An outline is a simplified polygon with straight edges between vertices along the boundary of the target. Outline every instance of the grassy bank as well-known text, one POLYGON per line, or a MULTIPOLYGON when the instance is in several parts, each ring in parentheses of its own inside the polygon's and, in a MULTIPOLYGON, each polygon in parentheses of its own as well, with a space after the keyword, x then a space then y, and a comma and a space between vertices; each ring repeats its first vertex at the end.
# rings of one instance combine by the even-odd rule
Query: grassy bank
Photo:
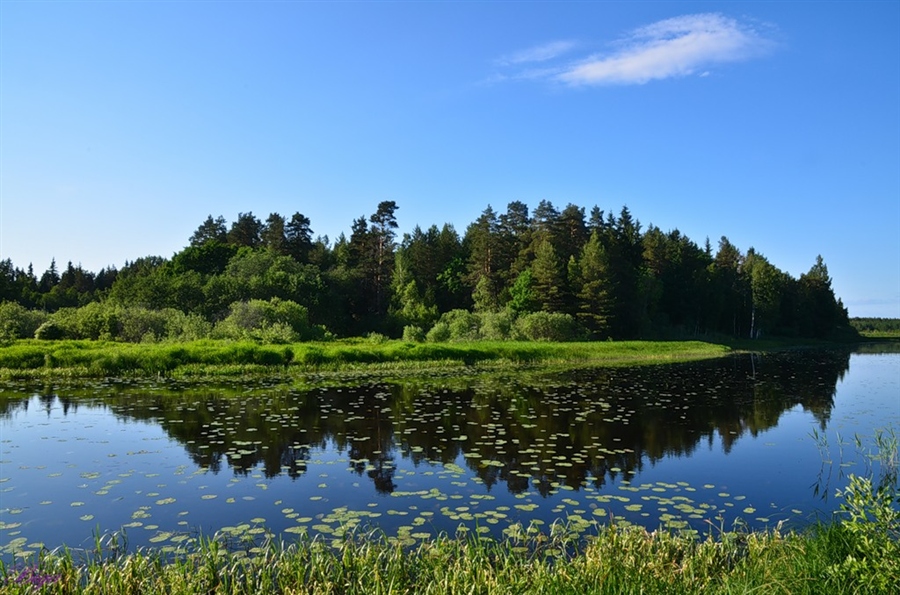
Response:
POLYGON ((900 549, 895 538, 870 523, 871 528, 853 521, 818 526, 804 533, 759 532, 755 533, 728 532, 701 538, 664 532, 650 532, 637 527, 606 526, 586 544, 576 548, 571 542, 535 535, 521 542, 442 537, 407 551, 382 539, 349 538, 336 544, 307 539, 293 544, 269 544, 240 551, 228 550, 217 540, 198 541, 187 547, 190 551, 175 558, 150 550, 130 554, 104 551, 100 540, 96 552, 81 554, 70 551, 46 555, 28 564, 0 569, 0 593, 20 593, 173 595, 203 593, 217 594, 382 593, 573 593, 740 593, 755 592, 797 594, 900 593, 900 549))
POLYGON ((170 376, 233 375, 276 372, 285 374, 359 369, 416 370, 455 367, 500 367, 522 365, 586 364, 595 365, 630 365, 702 359, 723 356, 731 350, 726 346, 695 341, 574 342, 570 343, 530 342, 411 343, 400 341, 344 341, 282 345, 263 345, 250 342, 202 341, 179 343, 136 344, 95 341, 55 341, 21 340, 0 346, 0 378, 92 377, 165 375, 170 376))

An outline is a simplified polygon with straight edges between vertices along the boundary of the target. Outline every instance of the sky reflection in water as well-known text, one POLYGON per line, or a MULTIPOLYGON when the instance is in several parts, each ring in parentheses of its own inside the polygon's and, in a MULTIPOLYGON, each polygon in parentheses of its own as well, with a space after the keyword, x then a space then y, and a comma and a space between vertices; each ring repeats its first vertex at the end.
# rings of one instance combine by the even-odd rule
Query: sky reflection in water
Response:
POLYGON ((611 516, 649 527, 693 528, 703 532, 740 523, 753 527, 805 524, 837 508, 834 491, 846 484, 846 473, 865 473, 873 463, 852 441, 859 434, 867 452, 875 428, 900 427, 900 354, 807 351, 667 366, 543 373, 534 371, 466 379, 436 378, 302 390, 279 384, 186 385, 177 383, 109 382, 63 388, 5 385, 0 395, 0 546, 4 555, 62 545, 89 547, 93 533, 125 530, 130 546, 175 547, 190 535, 220 531, 259 537, 267 528, 288 539, 303 532, 334 538, 355 527, 376 527, 406 543, 460 530, 502 536, 516 533, 516 523, 549 531, 554 521, 567 521, 571 531, 589 533, 611 516))

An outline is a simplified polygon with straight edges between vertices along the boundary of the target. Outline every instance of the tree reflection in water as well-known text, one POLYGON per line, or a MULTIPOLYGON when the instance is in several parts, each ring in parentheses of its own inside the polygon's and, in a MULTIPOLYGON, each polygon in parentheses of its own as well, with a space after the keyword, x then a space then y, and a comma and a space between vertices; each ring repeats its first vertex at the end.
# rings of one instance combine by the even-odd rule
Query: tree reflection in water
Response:
POLYGON ((275 383, 193 385, 180 383, 108 382, 61 388, 8 386, 0 394, 0 415, 8 418, 28 407, 30 396, 37 394, 42 408, 49 410, 58 402, 66 415, 83 404, 105 407, 121 420, 154 421, 185 448, 196 465, 217 474, 227 467, 240 476, 259 469, 266 477, 286 475, 295 480, 305 474, 312 457, 331 448, 349 458, 351 472, 371 480, 378 493, 394 492, 395 457, 407 458, 415 464, 453 464, 463 455, 467 465, 489 489, 503 482, 511 493, 525 492, 531 484, 544 496, 559 484, 578 489, 587 481, 597 487, 670 456, 688 457, 701 445, 712 445, 717 436, 727 454, 743 435, 756 435, 777 425, 782 414, 798 405, 812 414, 824 430, 833 407, 836 385, 849 368, 850 351, 807 351, 762 355, 740 355, 712 361, 633 368, 584 369, 562 372, 530 371, 469 378, 422 379, 300 390, 275 383))

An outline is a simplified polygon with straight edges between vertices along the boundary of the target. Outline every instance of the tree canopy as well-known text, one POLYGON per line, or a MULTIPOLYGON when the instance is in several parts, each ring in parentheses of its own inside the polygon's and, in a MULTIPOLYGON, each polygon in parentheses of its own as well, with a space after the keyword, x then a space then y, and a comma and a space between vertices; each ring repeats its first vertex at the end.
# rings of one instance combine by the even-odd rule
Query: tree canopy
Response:
POLYGON ((239 214, 229 227, 224 217, 209 215, 172 258, 150 256, 93 273, 71 263, 59 268, 55 259, 41 275, 0 260, 0 326, 5 338, 31 336, 44 321, 55 323, 48 335, 123 338, 210 336, 221 326, 220 336, 292 337, 364 335, 370 333, 414 337, 475 336, 505 337, 558 336, 563 328, 570 338, 623 339, 719 334, 736 337, 795 336, 826 338, 850 328, 846 310, 833 291, 831 277, 821 256, 797 279, 782 271, 753 247, 743 251, 722 236, 714 253, 708 239, 702 247, 676 230, 665 232, 652 225, 645 229, 625 206, 617 214, 570 204, 560 210, 545 199, 531 212, 522 201, 511 202, 501 214, 489 205, 461 235, 449 224, 418 227, 398 238, 397 203, 383 200, 371 215, 353 219, 349 237, 313 238, 310 219, 298 211, 288 218, 273 212, 262 222, 250 212, 239 214), (247 327, 267 325, 265 331, 247 327))

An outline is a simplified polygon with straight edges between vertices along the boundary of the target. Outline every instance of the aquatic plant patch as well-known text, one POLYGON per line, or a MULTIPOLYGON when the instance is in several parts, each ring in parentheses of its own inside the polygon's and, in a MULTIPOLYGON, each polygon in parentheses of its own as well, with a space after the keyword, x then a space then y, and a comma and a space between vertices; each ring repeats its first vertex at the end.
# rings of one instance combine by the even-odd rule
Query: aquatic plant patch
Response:
MULTIPOLYGON (((131 545, 176 548, 189 537, 231 528, 235 540, 306 535, 338 540, 351 531, 376 528, 392 541, 407 547, 445 533, 501 538, 531 530, 594 535, 610 522, 704 534, 737 526, 764 529, 782 523, 802 527, 837 506, 817 496, 845 486, 847 473, 873 470, 871 434, 860 433, 860 449, 844 440, 843 454, 826 457, 808 434, 824 420, 843 431, 892 420, 896 381, 889 366, 878 367, 866 381, 866 394, 834 395, 837 379, 847 374, 847 356, 803 353, 658 367, 555 371, 317 386, 260 380, 209 384, 164 380, 102 380, 64 387, 6 384, 0 393, 1 535, 5 560, 26 558, 49 546, 86 547, 95 532, 125 531, 131 545)), ((853 370, 865 369, 870 360, 857 359, 853 370)))

